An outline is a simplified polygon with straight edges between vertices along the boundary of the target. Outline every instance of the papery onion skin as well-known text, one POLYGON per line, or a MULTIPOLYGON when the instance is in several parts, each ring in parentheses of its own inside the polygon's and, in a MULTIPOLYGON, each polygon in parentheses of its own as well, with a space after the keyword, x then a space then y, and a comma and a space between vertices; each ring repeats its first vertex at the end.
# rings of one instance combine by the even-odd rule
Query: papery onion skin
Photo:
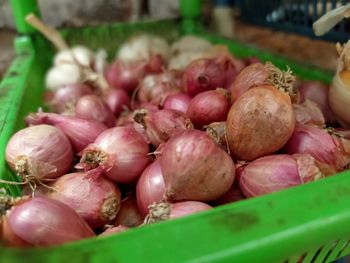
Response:
POLYGON ((136 227, 142 224, 144 217, 140 212, 137 203, 136 198, 133 196, 126 196, 121 202, 121 207, 119 212, 113 222, 113 225, 116 226, 122 225, 126 227, 136 227))
POLYGON ((118 226, 111 227, 106 229, 108 230, 106 230, 99 235, 100 236, 106 236, 115 234, 126 231, 130 228, 120 225, 118 226))
POLYGON ((225 94, 225 90, 216 89, 218 90, 205 91, 197 95, 192 99, 190 103, 186 115, 191 119, 193 123, 196 128, 201 128, 205 125, 215 122, 225 121, 227 117, 228 112, 230 109, 230 104, 225 94))
POLYGON ((181 112, 186 113, 191 100, 191 97, 184 93, 177 93, 179 94, 170 95, 165 99, 163 107, 164 109, 168 109, 177 110, 181 112))
POLYGON ((119 116, 121 112, 127 108, 130 108, 130 99, 126 91, 125 91, 121 89, 111 89, 105 94, 104 99, 109 108, 114 114, 115 116, 119 116))
POLYGON ((222 122, 214 122, 210 124, 203 127, 206 132, 210 138, 212 138, 214 142, 221 146, 225 151, 229 151, 226 128, 226 122, 224 121, 222 122))
POLYGON ((109 127, 111 127, 115 126, 116 120, 113 113, 112 112, 102 99, 95 95, 85 95, 78 100, 75 109, 75 115, 78 117, 85 119, 98 121, 104 124, 109 127))
POLYGON ((83 150, 89 144, 95 141, 95 140, 101 133, 107 129, 107 126, 97 121, 93 120, 87 120, 72 116, 67 116, 51 113, 38 112, 31 114, 26 117, 26 123, 30 125, 47 124, 53 125, 65 133, 71 142, 75 152, 79 152, 83 150))
POLYGON ((293 109, 295 113, 296 119, 296 123, 307 124, 311 124, 318 125, 320 126, 325 125, 325 119, 320 109, 317 105, 317 104, 307 99, 303 103, 293 104, 293 109))
POLYGON ((72 209, 66 205, 58 201, 52 199, 40 197, 35 197, 35 198, 24 200, 10 209, 4 218, 2 224, 2 238, 5 243, 10 246, 24 247, 31 246, 50 246, 57 245, 94 236, 94 233, 84 220, 72 209))
POLYGON ((75 84, 78 83, 82 83, 83 79, 83 75, 81 71, 79 66, 75 64, 61 64, 59 65, 51 68, 47 73, 45 83, 48 90, 54 91, 58 90, 61 87, 65 85, 75 84))
POLYGON ((244 68, 238 75, 232 84, 230 88, 231 94, 231 98, 232 102, 234 102, 244 93, 250 88, 253 86, 261 84, 265 82, 269 75, 269 72, 263 64, 259 63, 254 63, 244 68))
POLYGON ((317 166, 314 158, 309 155, 290 155, 283 154, 279 155, 273 155, 262 157, 251 162, 244 167, 241 174, 239 182, 240 189, 246 197, 252 197, 267 194, 287 188, 323 178, 324 176, 317 166))
POLYGON ((230 156, 218 146, 214 142, 206 133, 198 130, 187 130, 172 137, 164 146, 161 152, 161 163, 162 171, 166 187, 166 196, 167 200, 172 201, 190 200, 197 201, 209 201, 217 198, 225 193, 230 187, 234 180, 234 164, 230 156))
POLYGON ((92 89, 88 86, 84 84, 69 84, 71 85, 66 85, 61 87, 54 93, 53 97, 48 103, 50 107, 54 112, 58 113, 62 113, 75 107, 75 105, 79 98, 85 95, 92 94, 94 94, 93 93, 92 89))
POLYGON ((156 203, 160 202, 163 198, 165 191, 165 185, 160 164, 159 160, 156 160, 152 163, 144 170, 137 183, 136 190, 137 203, 141 213, 144 215, 148 215, 148 206, 152 204, 152 203, 156 203))
POLYGON ((178 111, 172 110, 163 109, 155 112, 148 112, 143 110, 135 111, 134 116, 135 121, 142 124, 145 128, 146 135, 150 142, 156 147, 165 142, 172 136, 177 133, 184 130, 193 128, 193 125, 190 119, 184 114, 178 111))
POLYGON ((309 100, 315 102, 322 112, 325 118, 325 121, 329 124, 334 124, 336 123, 336 119, 328 103, 328 97, 329 87, 325 84, 319 81, 307 81, 302 83, 298 86, 298 90, 300 97, 300 102, 303 102, 308 99, 309 100))
POLYGON ((104 178, 101 169, 98 169, 87 172, 82 172, 67 174, 59 178, 54 182, 50 186, 56 189, 51 191, 47 194, 48 197, 64 203, 76 211, 89 225, 93 229, 103 226, 115 218, 120 208, 120 204, 121 194, 115 183, 104 178))
POLYGON ((115 181, 123 183, 129 183, 137 180, 140 175, 149 162, 149 156, 147 155, 149 151, 148 144, 138 132, 133 127, 115 127, 105 131, 98 136, 94 143, 90 145, 80 154, 82 157, 79 165, 87 170, 92 169, 98 166, 103 166, 106 170, 106 176, 115 181))
POLYGON ((163 202, 151 204, 149 208, 149 214, 146 218, 145 221, 147 224, 156 223, 161 221, 183 217, 203 211, 209 210, 213 207, 205 203, 196 201, 185 201, 183 202, 171 203, 163 202))
POLYGON ((71 167, 73 159, 73 153, 71 145, 65 134, 57 128, 47 125, 37 125, 39 126, 28 127, 19 131, 12 136, 9 141, 6 148, 6 160, 12 170, 17 174, 24 176, 31 174, 45 179, 59 177, 66 173, 71 167))
POLYGON ((292 135, 295 127, 295 117, 290 97, 287 93, 280 91, 272 85, 261 85, 250 89, 240 96, 238 100, 232 105, 227 118, 227 135, 231 153, 240 160, 250 161, 262 156, 271 154, 282 148, 292 135))
POLYGON ((321 128, 316 126, 299 124, 295 128, 294 133, 284 148, 286 153, 293 154, 299 153, 302 154, 309 154, 314 157, 318 161, 327 164, 334 167, 339 171, 343 170, 350 162, 350 153, 348 148, 346 148, 350 141, 339 138, 338 139, 335 135, 331 135, 321 128))

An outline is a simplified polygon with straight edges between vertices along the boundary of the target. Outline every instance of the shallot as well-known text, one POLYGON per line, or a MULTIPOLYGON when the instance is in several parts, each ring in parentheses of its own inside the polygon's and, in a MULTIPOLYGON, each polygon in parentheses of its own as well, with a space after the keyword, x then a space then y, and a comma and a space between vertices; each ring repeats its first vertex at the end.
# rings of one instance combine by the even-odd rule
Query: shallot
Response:
POLYGON ((137 203, 141 213, 144 215, 148 215, 148 206, 155 202, 157 203, 162 201, 165 191, 165 185, 160 164, 159 160, 156 160, 152 163, 144 170, 137 183, 136 190, 137 203))
POLYGON ((120 225, 118 226, 110 227, 108 228, 98 236, 108 236, 114 234, 115 234, 126 231, 130 228, 120 225))
POLYGON ((79 152, 85 148, 89 144, 93 142, 103 131, 107 129, 105 125, 97 121, 91 120, 87 120, 72 116, 67 116, 51 113, 37 112, 39 113, 33 113, 27 116, 25 120, 27 124, 32 125, 44 124, 48 124, 52 125, 56 127, 65 133, 71 142, 75 152, 79 152))
POLYGON ((94 233, 84 220, 72 209, 63 203, 52 199, 39 197, 33 198, 24 198, 14 203, 11 209, 7 211, 6 215, 3 217, 1 227, 2 239, 7 245, 19 247, 44 246, 50 246, 57 245, 94 236, 94 233))
POLYGON ((117 226, 121 225, 127 227, 136 227, 142 224, 144 218, 141 214, 135 197, 131 196, 126 196, 121 202, 121 206, 119 211, 116 217, 113 222, 113 225, 117 226))
POLYGON ((324 175, 317 165, 317 161, 309 155, 305 154, 288 155, 283 154, 279 155, 273 155, 262 157, 251 162, 244 167, 241 174, 239 182, 240 188, 246 197, 252 197, 266 194, 305 183, 317 180, 324 177, 324 175))
POLYGON ((65 134, 57 128, 47 125, 38 125, 36 126, 28 127, 21 130, 14 134, 9 141, 6 148, 6 160, 12 170, 19 176, 23 178, 24 182, 33 181, 39 182, 43 180, 59 177, 66 173, 71 167, 73 159, 73 153, 71 145, 65 134))
POLYGON ((217 89, 215 90, 205 91, 197 95, 192 99, 190 103, 187 111, 187 115, 192 121, 195 127, 200 128, 213 122, 225 121, 227 117, 228 112, 230 109, 230 103, 229 103, 227 91, 223 89, 217 89))
POLYGON ((216 199, 225 193, 230 187, 234 180, 234 164, 230 156, 218 146, 214 142, 206 133, 198 130, 186 130, 174 136, 166 143, 162 149, 161 158, 161 165, 166 187, 166 198, 170 201, 190 200, 199 201, 208 201, 216 199))
POLYGON ((109 127, 111 127, 115 126, 116 120, 113 113, 112 112, 102 99, 95 95, 85 95, 78 100, 76 104, 75 111, 75 115, 78 117, 89 120, 94 120, 102 123, 109 127))
POLYGON ((57 179, 54 183, 50 185, 53 190, 47 194, 48 197, 62 202, 64 203, 76 211, 89 225, 93 229, 104 226, 115 218, 120 208, 120 201, 121 195, 119 190, 115 184, 107 179, 104 178, 101 169, 98 169, 87 172, 82 172, 67 174, 57 179))
POLYGON ((93 144, 91 144, 81 152, 81 156, 80 164, 76 167, 80 167, 86 170, 94 169, 99 166, 105 169, 106 176, 111 179, 123 183, 129 183, 137 180, 140 175, 149 162, 149 156, 147 155, 149 150, 147 143, 139 133, 133 127, 115 127, 105 131, 99 135, 93 144))
POLYGON ((190 103, 191 99, 191 97, 184 93, 177 93, 179 94, 175 94, 167 96, 164 102, 163 108, 166 109, 176 110, 182 112, 182 113, 186 113, 190 103))
POLYGON ((142 124, 145 129, 146 135, 150 142, 156 147, 165 142, 172 136, 180 131, 193 128, 193 125, 190 119, 184 114, 178 111, 172 110, 168 110, 164 109, 154 112, 149 112, 149 113, 145 110, 136 110, 134 113, 134 120, 139 123, 142 124))
POLYGON ((127 92, 122 89, 112 89, 105 93, 104 99, 109 108, 113 113, 115 116, 119 116, 122 111, 126 109, 130 108, 130 99, 127 93, 127 92))

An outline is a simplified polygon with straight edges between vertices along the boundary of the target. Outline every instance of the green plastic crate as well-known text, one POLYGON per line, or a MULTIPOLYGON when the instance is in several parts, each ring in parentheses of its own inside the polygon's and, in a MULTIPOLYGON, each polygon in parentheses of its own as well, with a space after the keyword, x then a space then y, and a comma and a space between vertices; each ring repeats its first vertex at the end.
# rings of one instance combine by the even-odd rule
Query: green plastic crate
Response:
MULTIPOLYGON (((0 247, 0 262, 9 263, 28 262, 26 263, 87 262, 105 263, 110 262, 246 262, 331 262, 350 253, 350 172, 344 172, 336 176, 276 193, 223 206, 191 216, 131 230, 114 236, 99 237, 49 248, 19 249, 0 247)), ((0 85, 0 148, 2 154, 0 160, 0 177, 7 180, 15 178, 5 163, 4 153, 6 144, 12 134, 23 126, 23 118, 29 111, 35 111, 42 102, 42 93, 44 89, 43 77, 51 62, 53 51, 52 46, 30 27, 23 22, 23 17, 30 12, 37 10, 35 0, 12 0, 11 2, 16 19, 17 29, 22 34, 15 39, 16 56, 4 79, 0 85)), ((237 57, 255 56, 265 61, 271 61, 281 67, 290 66, 299 77, 306 79, 317 79, 327 82, 331 81, 331 73, 296 63, 290 60, 202 32, 198 29, 198 20, 200 0, 183 0, 181 4, 183 19, 179 21, 175 20, 112 25, 79 29, 66 29, 62 31, 69 44, 84 44, 92 48, 105 47, 112 56, 118 46, 127 36, 144 31, 158 34, 169 40, 175 39, 185 33, 195 33, 215 43, 226 44, 237 57)), ((21 194, 18 187, 8 187, 13 195, 21 194)))

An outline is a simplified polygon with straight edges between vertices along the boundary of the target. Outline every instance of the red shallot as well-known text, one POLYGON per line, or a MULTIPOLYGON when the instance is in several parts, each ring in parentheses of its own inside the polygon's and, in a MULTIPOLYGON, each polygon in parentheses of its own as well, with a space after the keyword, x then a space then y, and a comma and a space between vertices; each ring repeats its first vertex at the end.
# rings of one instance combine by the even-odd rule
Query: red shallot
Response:
POLYGON ((86 171, 100 166, 105 169, 107 177, 118 182, 125 183, 129 183, 137 180, 140 175, 149 162, 149 158, 148 154, 149 150, 147 142, 143 138, 133 127, 115 127, 105 131, 99 135, 93 144, 91 144, 81 152, 81 159, 78 167, 84 168, 86 171))
POLYGON ((252 197, 266 194, 319 179, 324 177, 324 175, 318 167, 316 161, 310 155, 304 154, 288 155, 282 154, 280 155, 273 155, 262 157, 251 162, 244 167, 241 174, 239 182, 240 188, 246 197, 252 197))
POLYGON ((122 89, 112 89, 105 93, 104 99, 107 105, 111 111, 112 111, 115 116, 119 116, 122 111, 126 109, 130 108, 130 99, 126 91, 122 89))
POLYGON ((165 185, 160 164, 159 160, 156 160, 148 166, 143 172, 137 183, 136 190, 137 203, 141 213, 144 215, 148 215, 148 206, 155 202, 156 203, 162 201, 165 191, 165 185))
POLYGON ((103 100, 96 95, 85 95, 78 100, 76 104, 75 111, 75 115, 78 117, 89 120, 93 120, 98 121, 104 124, 109 127, 111 127, 115 126, 116 120, 113 113, 112 112, 109 108, 104 102, 103 100))
POLYGON ((91 120, 87 120, 72 116, 67 116, 51 113, 38 112, 28 115, 25 120, 27 124, 32 125, 44 124, 48 124, 52 125, 56 127, 65 133, 71 142, 75 152, 79 152, 85 148, 89 144, 93 142, 103 131, 107 129, 105 125, 97 121, 91 120))
POLYGON ((150 142, 156 147, 165 142, 172 136, 180 131, 193 128, 191 120, 184 114, 180 112, 175 110, 170 110, 165 109, 154 112, 149 112, 149 113, 145 110, 136 110, 134 113, 134 120, 138 123, 142 124, 145 129, 146 135, 150 142))
POLYGON ((174 136, 166 143, 162 149, 161 158, 161 165, 166 187, 166 198, 170 201, 190 200, 201 201, 208 201, 216 199, 225 193, 231 186, 234 180, 235 169, 234 164, 230 156, 218 146, 214 142, 206 133, 198 130, 186 130, 174 136))
POLYGON ((191 100, 191 97, 184 93, 177 93, 179 94, 175 94, 167 96, 164 102, 163 108, 166 109, 176 110, 182 112, 182 113, 186 113, 191 100))
POLYGON ((119 211, 116 217, 113 222, 113 225, 116 226, 122 225, 126 227, 136 227, 142 224, 144 218, 141 214, 135 197, 131 196, 126 196, 121 202, 120 210, 119 211))
POLYGON ((63 175, 70 169, 73 159, 73 153, 71 145, 65 134, 57 128, 47 125, 37 125, 39 126, 28 127, 21 130, 14 134, 9 141, 6 148, 6 160, 10 167, 17 175, 22 177, 25 182, 35 181, 40 183, 41 180, 55 178, 63 175))
POLYGON ((23 247, 40 246, 50 246, 57 245, 94 236, 94 233, 84 220, 72 209, 63 203, 52 199, 39 197, 33 198, 23 198, 19 201, 15 202, 12 207, 3 218, 1 226, 2 240, 9 246, 23 247))
POLYGON ((57 179, 54 183, 50 185, 54 190, 51 191, 46 195, 50 198, 60 201, 64 203, 76 211, 89 225, 93 229, 104 226, 115 218, 119 210, 121 194, 115 183, 104 178, 101 169, 98 168, 88 172, 82 172, 67 174, 57 179))
POLYGON ((225 121, 227 117, 228 112, 230 109, 230 104, 228 98, 228 94, 226 90, 222 89, 217 89, 215 90, 205 91, 197 95, 192 99, 190 103, 187 111, 187 115, 192 121, 195 127, 200 128, 213 122, 225 121))

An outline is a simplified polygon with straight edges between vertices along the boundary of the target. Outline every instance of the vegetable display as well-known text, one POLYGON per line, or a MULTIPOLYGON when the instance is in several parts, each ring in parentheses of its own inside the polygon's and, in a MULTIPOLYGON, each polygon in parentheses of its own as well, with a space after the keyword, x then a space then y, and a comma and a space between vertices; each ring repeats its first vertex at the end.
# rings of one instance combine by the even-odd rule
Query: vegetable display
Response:
POLYGON ((141 34, 128 39, 116 52, 116 57, 107 63, 103 50, 95 53, 86 46, 68 47, 65 42, 55 43, 58 53, 54 56, 52 68, 48 69, 46 76, 45 110, 29 113, 25 118, 26 127, 13 134, 6 147, 6 162, 19 181, 0 180, 1 184, 17 184, 23 186, 23 196, 15 198, 0 191, 1 223, 0 237, 5 245, 20 247, 51 246, 91 237, 113 235, 133 229, 206 211, 216 207, 282 190, 331 176, 348 168, 350 162, 349 115, 346 111, 350 80, 348 57, 349 46, 338 47, 340 57, 338 70, 332 86, 316 81, 297 80, 289 66, 279 68, 269 62, 263 62, 253 57, 240 59, 229 53, 226 47, 215 45, 194 36, 185 36, 171 45, 160 36, 141 34))

